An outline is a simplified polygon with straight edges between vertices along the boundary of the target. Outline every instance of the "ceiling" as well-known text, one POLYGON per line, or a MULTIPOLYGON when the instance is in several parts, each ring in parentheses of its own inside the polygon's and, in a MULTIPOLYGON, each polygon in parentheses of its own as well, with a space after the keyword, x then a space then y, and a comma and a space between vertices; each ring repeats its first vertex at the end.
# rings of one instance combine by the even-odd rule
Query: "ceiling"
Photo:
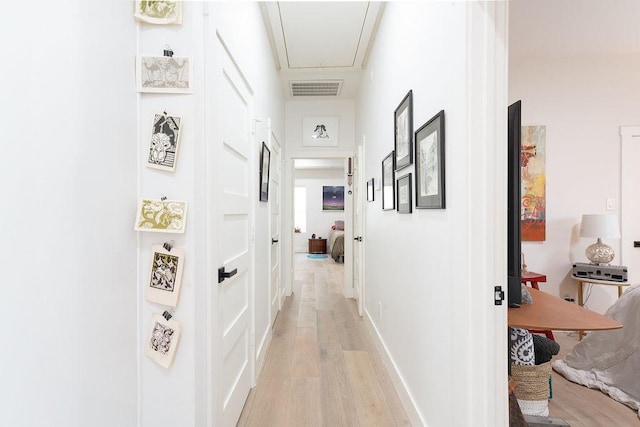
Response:
MULTIPOLYGON (((343 1, 268 1, 260 3, 276 63, 279 67, 282 86, 287 100, 298 99, 308 100, 326 96, 352 99, 356 96, 361 75, 374 39, 385 2, 343 1), (294 97, 292 86, 298 90, 294 97)), ((541 58, 611 54, 640 53, 640 0, 535 0, 511 0, 509 6, 509 45, 511 58, 532 57, 541 58)))
POLYGON ((382 8, 382 2, 367 2, 363 1, 349 2, 328 1, 322 2, 304 1, 262 2, 264 17, 283 85, 286 91, 287 99, 307 99, 322 96, 338 96, 342 98, 354 98, 358 88, 361 71, 366 61, 369 47, 373 39, 382 8))

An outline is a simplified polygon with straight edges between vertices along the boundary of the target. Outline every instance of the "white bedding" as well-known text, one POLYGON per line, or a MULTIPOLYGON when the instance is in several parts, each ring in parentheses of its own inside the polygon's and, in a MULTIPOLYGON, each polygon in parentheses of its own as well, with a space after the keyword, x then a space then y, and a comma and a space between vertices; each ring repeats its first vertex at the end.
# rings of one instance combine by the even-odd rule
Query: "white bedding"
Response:
POLYGON ((334 244, 337 237, 339 236, 343 236, 344 234, 344 230, 331 230, 329 239, 329 243, 328 252, 331 253, 334 244))
POLYGON ((605 314, 623 324, 623 329, 591 332, 581 341, 563 358, 552 363, 552 368, 573 382, 593 388, 599 389, 608 394, 614 399, 638 411, 640 407, 640 285, 632 285, 605 314))

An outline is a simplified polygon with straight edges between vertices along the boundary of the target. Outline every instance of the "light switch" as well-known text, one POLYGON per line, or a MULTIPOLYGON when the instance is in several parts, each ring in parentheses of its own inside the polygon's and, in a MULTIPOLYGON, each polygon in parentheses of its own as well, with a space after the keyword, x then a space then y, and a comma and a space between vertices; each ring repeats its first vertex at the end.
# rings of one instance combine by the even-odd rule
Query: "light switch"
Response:
POLYGON ((611 211, 615 210, 615 199, 613 198, 607 198, 606 201, 606 210, 611 211))

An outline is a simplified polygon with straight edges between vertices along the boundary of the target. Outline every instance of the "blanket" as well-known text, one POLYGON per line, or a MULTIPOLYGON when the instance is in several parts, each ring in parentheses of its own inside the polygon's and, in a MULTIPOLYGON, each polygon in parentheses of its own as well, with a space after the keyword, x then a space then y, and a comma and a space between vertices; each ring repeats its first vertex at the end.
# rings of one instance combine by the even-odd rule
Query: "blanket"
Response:
POLYGON ((591 332, 581 341, 563 358, 552 363, 552 368, 571 381, 579 384, 598 389, 608 394, 614 399, 636 410, 640 410, 640 383, 639 379, 640 365, 640 285, 633 285, 606 311, 605 316, 612 318, 624 325, 622 329, 591 332))

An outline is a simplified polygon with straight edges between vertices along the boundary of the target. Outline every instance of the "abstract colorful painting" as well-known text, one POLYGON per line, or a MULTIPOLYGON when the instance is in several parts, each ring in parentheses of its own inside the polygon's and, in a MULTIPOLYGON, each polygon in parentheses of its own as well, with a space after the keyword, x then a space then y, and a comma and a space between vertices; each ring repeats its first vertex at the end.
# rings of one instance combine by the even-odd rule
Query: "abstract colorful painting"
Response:
POLYGON ((546 126, 523 126, 521 130, 521 223, 522 241, 544 241, 546 234, 546 171, 545 167, 546 149, 546 126))
POLYGON ((323 186, 323 211, 344 211, 344 186, 323 186))

